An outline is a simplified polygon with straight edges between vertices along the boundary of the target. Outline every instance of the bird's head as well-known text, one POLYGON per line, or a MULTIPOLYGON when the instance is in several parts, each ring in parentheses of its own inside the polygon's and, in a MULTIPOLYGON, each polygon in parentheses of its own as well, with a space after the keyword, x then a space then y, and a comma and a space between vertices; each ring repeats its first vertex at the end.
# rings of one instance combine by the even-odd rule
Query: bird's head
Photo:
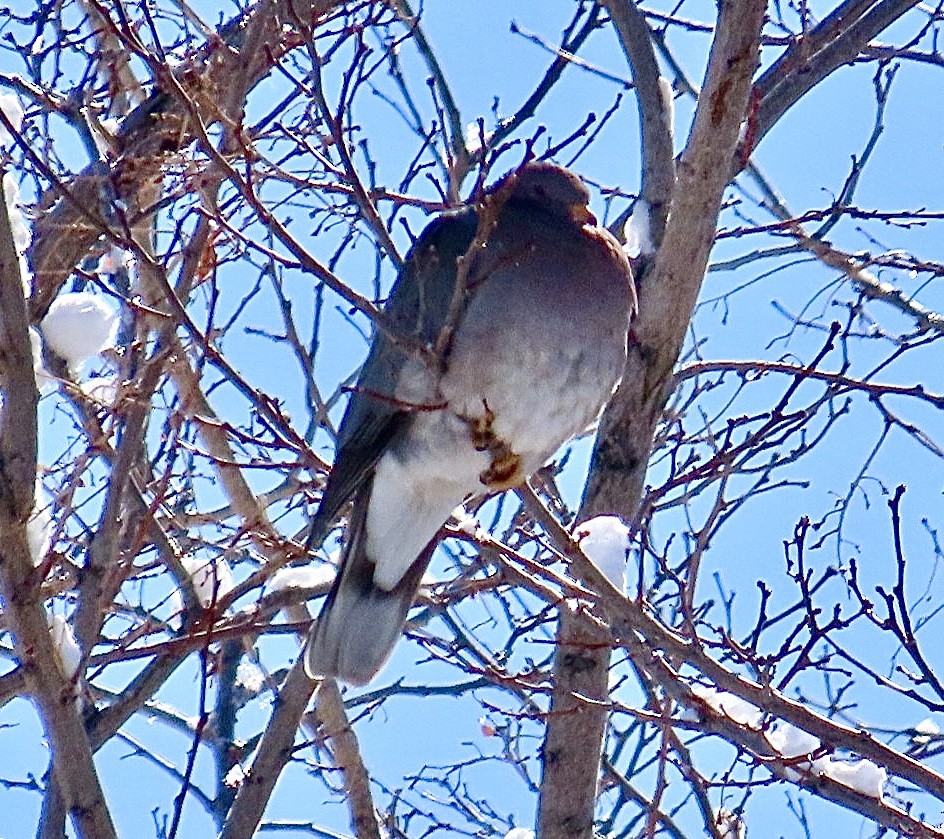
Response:
POLYGON ((587 188, 577 175, 562 167, 546 161, 538 161, 529 163, 506 176, 495 186, 497 191, 510 179, 515 178, 508 200, 538 204, 547 210, 570 218, 578 225, 596 225, 597 221, 588 206, 590 194, 587 188))

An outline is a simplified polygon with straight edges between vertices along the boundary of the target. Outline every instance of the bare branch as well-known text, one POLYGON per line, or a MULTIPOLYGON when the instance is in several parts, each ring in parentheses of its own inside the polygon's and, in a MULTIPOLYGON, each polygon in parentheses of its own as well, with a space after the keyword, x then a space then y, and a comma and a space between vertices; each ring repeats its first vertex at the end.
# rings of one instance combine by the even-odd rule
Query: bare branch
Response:
POLYGON ((29 336, 26 304, 6 201, 0 201, 0 390, 4 394, 0 420, 0 537, 3 553, 0 569, 5 617, 14 636, 16 655, 50 743, 55 776, 78 834, 85 839, 112 839, 116 834, 92 758, 92 752, 81 721, 72 680, 62 671, 48 624, 26 534, 26 523, 33 510, 36 473, 37 427, 36 415, 37 393, 29 336))
POLYGON ((851 64, 868 45, 871 40, 917 4, 918 0, 846 0, 806 36, 799 39, 757 80, 759 103, 756 115, 755 146, 791 107, 807 92, 841 66, 851 64))
POLYGON ((605 5, 619 36, 620 42, 632 69, 637 95, 643 163, 641 196, 646 203, 650 214, 650 234, 655 248, 661 243, 672 193, 675 183, 674 128, 670 123, 671 108, 667 102, 646 18, 633 0, 606 0, 605 5))
MULTIPOLYGON (((52 189, 58 201, 36 224, 29 253, 30 264, 38 286, 30 302, 31 319, 39 320, 71 272, 97 240, 108 231, 115 200, 125 202, 132 216, 142 209, 137 203, 138 185, 157 179, 167 151, 186 147, 194 140, 197 126, 190 121, 185 103, 158 90, 123 122, 117 138, 121 151, 113 167, 105 172, 97 161, 68 184, 56 183, 52 189)), ((240 89, 245 92, 265 77, 287 43, 282 31, 299 15, 313 21, 326 14, 337 4, 332 0, 317 0, 301 10, 293 0, 279 0, 255 5, 224 28, 220 40, 207 44, 180 75, 179 82, 204 106, 199 117, 204 125, 210 125, 223 115, 200 91, 229 90, 232 79, 244 79, 240 89)))
POLYGON ((279 691, 273 714, 265 730, 247 777, 238 792, 220 835, 220 839, 251 839, 255 834, 266 806, 283 768, 291 758, 296 730, 317 683, 305 675, 304 656, 299 655, 279 691))

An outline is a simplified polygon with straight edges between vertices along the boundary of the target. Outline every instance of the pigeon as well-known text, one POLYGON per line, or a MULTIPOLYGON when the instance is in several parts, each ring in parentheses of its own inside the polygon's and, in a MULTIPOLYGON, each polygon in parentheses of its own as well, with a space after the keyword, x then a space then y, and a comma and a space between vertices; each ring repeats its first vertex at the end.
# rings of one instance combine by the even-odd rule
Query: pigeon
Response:
POLYGON ((333 677, 354 685, 366 684, 383 666, 398 640, 443 526, 458 504, 520 486, 567 441, 593 424, 619 383, 625 365, 629 327, 637 303, 631 268, 618 240, 598 224, 588 207, 589 191, 577 175, 550 162, 532 161, 507 174, 473 203, 442 214, 428 225, 410 250, 384 308, 383 317, 338 430, 336 456, 310 527, 310 547, 321 544, 350 501, 338 573, 305 647, 305 667, 309 677, 333 677))

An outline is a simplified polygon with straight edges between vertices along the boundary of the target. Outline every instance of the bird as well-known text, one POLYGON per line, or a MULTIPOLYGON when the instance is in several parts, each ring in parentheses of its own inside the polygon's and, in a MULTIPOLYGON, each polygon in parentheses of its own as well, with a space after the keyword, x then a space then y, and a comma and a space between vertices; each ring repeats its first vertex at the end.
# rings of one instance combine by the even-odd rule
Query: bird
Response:
POLYGON ((350 501, 338 573, 306 643, 304 667, 310 678, 333 677, 353 685, 365 685, 381 669, 395 646, 438 541, 438 533, 455 508, 470 498, 485 497, 522 485, 563 443, 592 426, 618 385, 625 365, 629 327, 637 305, 631 268, 618 240, 596 221, 588 206, 591 193, 576 174, 551 162, 531 160, 512 170, 473 202, 441 214, 426 227, 411 247, 384 306, 382 319, 338 427, 336 454, 309 529, 309 547, 320 546, 350 501))

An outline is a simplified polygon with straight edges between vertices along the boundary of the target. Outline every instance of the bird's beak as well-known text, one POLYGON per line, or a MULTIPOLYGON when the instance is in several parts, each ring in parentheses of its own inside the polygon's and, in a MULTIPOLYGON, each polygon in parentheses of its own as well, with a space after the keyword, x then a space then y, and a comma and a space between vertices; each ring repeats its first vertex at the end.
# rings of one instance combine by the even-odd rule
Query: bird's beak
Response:
POLYGON ((596 218, 586 205, 575 204, 570 207, 570 214, 573 220, 579 225, 589 225, 596 226, 598 222, 596 218))

